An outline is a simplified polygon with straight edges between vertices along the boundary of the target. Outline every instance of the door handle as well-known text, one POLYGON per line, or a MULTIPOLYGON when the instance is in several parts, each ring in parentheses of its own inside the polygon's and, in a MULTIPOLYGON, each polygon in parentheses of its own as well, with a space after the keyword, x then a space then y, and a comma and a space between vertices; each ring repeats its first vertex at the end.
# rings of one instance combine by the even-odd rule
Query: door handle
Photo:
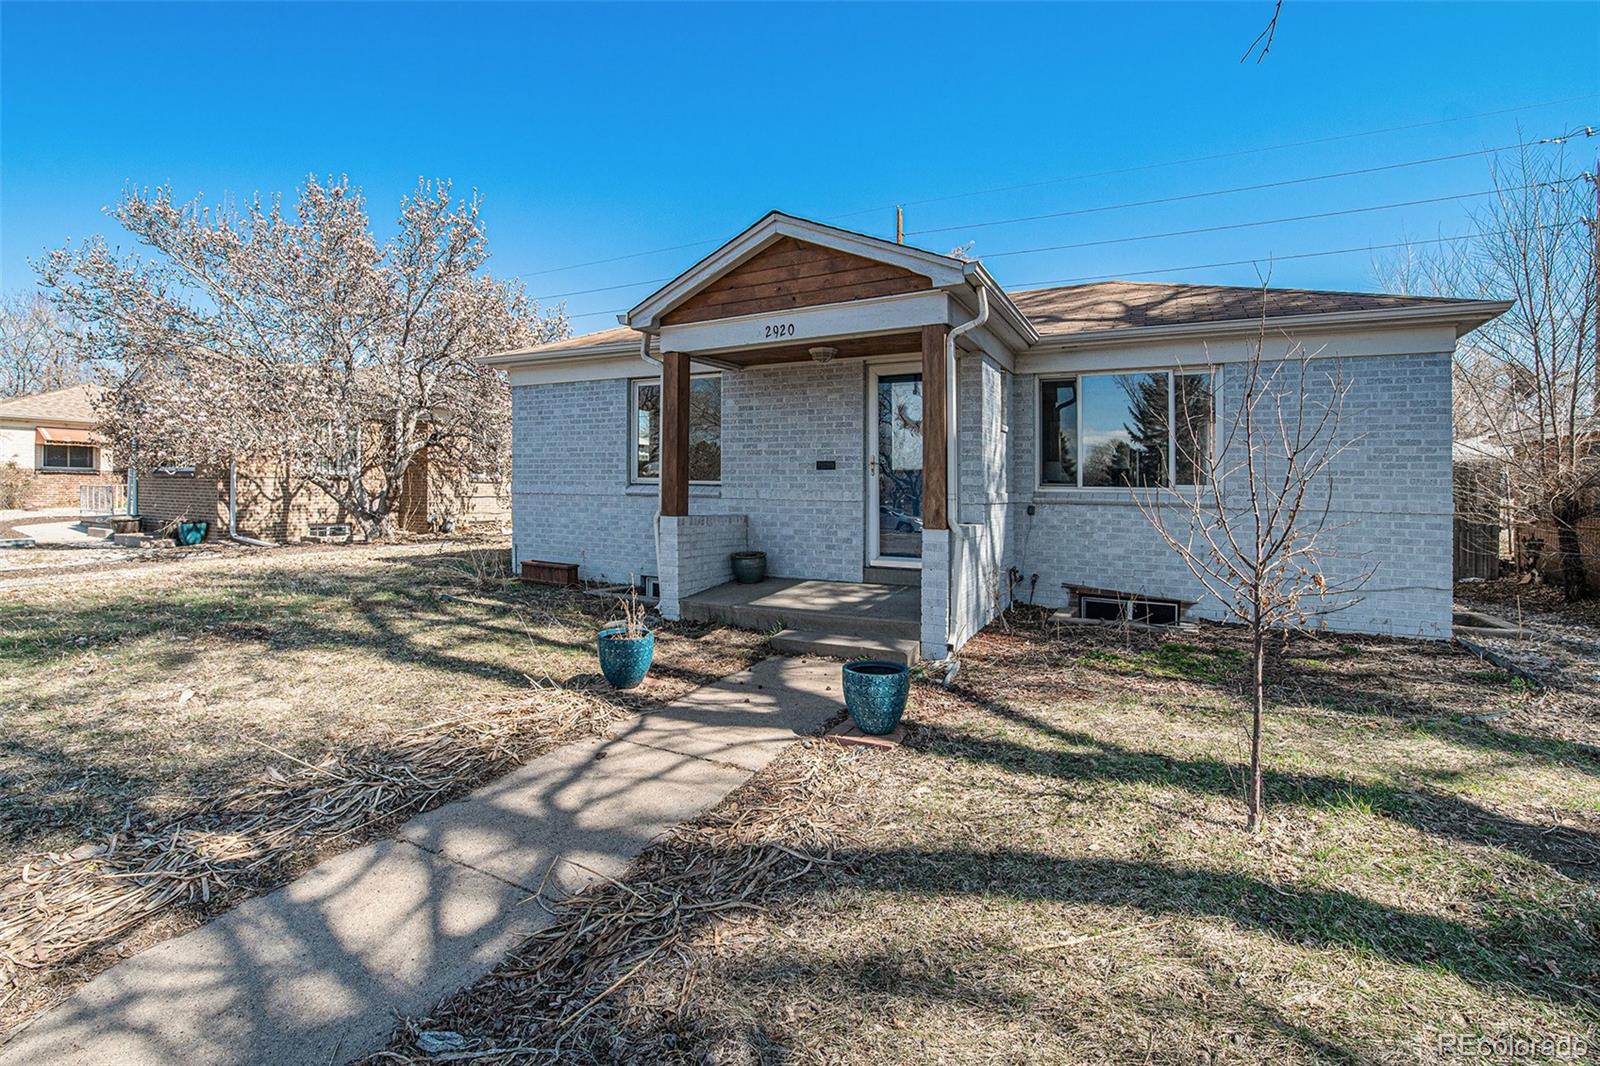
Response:
POLYGON ((876 457, 869 458, 868 467, 870 476, 877 476, 878 472, 878 461, 876 457))

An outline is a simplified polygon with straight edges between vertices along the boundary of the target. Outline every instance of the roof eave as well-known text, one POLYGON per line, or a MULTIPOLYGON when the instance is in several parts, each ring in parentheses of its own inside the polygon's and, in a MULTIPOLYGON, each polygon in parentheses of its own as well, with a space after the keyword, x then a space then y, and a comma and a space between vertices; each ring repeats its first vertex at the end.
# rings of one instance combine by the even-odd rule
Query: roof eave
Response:
POLYGON ((1513 301, 1461 301, 1434 305, 1313 313, 1284 316, 1109 329, 1040 335, 1039 348, 1062 349, 1199 337, 1252 334, 1264 329, 1271 331, 1393 325, 1453 324, 1457 338, 1486 323, 1514 306, 1513 301))

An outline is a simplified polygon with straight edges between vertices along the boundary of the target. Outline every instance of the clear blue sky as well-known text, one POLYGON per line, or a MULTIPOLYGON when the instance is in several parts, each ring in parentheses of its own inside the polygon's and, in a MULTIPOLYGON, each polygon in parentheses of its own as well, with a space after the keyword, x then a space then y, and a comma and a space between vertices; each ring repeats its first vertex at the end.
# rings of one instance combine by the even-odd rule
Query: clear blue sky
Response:
MULTIPOLYGON (((114 228, 101 212, 125 184, 171 183, 181 197, 292 190, 307 172, 350 174, 384 226, 419 175, 448 177, 485 195, 495 275, 516 275, 732 234, 772 207, 820 218, 892 234, 892 204, 909 202, 907 230, 955 226, 911 240, 940 252, 967 241, 1008 287, 1460 233, 1473 200, 1233 231, 1017 256, 1000 252, 1473 192, 1487 187, 1482 157, 1257 193, 981 229, 969 223, 1311 175, 1478 149, 1600 122, 1600 4, 1330 4, 1288 0, 1272 53, 1262 65, 1237 61, 1272 7, 1264 1, 1229 5, 645 6, 198 4, 0 4, 0 288, 31 286, 28 261, 50 247, 114 228), (922 203, 929 198, 1442 119, 1462 119, 1405 131, 922 203), (1479 119, 1462 116, 1588 94, 1586 98, 1479 119)), ((540 296, 664 277, 685 267, 711 245, 526 278, 540 296)), ((1374 284, 1370 253, 1278 263, 1274 283, 1360 290, 1374 284)), ((646 285, 568 298, 579 331, 614 325, 607 313, 647 294, 646 285)), ((1256 272, 1248 266, 1164 273, 1173 280, 1253 283, 1256 272)), ((1599 138, 1578 145, 1573 171, 1591 168, 1599 138)))

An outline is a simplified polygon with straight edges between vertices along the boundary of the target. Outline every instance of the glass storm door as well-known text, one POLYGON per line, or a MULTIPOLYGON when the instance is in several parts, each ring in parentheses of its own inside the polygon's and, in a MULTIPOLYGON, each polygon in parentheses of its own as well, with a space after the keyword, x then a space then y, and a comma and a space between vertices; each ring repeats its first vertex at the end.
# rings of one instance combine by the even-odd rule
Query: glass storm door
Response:
POLYGON ((869 562, 879 565, 918 565, 922 552, 923 443, 922 438, 922 376, 919 372, 872 374, 874 385, 875 430, 869 442, 869 504, 875 513, 868 516, 869 562))

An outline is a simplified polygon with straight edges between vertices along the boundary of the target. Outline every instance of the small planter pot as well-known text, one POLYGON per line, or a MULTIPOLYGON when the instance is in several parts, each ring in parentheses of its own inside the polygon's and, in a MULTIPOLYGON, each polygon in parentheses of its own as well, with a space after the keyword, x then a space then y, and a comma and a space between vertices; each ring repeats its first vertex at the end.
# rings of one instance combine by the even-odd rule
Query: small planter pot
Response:
POLYGON ((642 637, 626 638, 622 627, 602 629, 597 636, 597 650, 602 673, 610 684, 617 689, 629 689, 639 686, 647 674, 652 662, 655 640, 653 631, 647 630, 642 637))
POLYGON ((735 579, 740 583, 748 584, 757 583, 765 579, 767 568, 766 553, 761 551, 740 551, 731 554, 732 569, 735 579))
POLYGON ((845 664, 843 668, 843 688, 846 706, 854 723, 864 734, 881 735, 891 733, 898 725, 904 712, 909 694, 910 672, 906 665, 882 660, 863 660, 845 664))
POLYGON ((183 546, 191 546, 201 543, 204 539, 208 529, 208 523, 202 521, 194 522, 180 522, 176 524, 173 535, 176 543, 183 546))

